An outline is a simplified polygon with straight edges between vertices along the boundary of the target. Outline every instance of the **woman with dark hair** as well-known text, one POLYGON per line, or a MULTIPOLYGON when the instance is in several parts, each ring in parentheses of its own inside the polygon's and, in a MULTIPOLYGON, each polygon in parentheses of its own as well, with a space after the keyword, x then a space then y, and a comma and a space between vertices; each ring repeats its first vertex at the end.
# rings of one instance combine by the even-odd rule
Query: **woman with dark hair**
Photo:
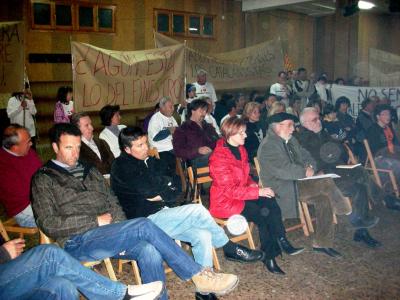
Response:
POLYGON ((248 102, 244 108, 242 118, 246 124, 246 133, 247 137, 245 141, 244 147, 246 148, 250 161, 250 163, 253 163, 253 159, 257 156, 257 152, 259 145, 263 138, 263 132, 261 128, 259 120, 260 120, 260 104, 256 102, 248 102))
MULTIPOLYGON (((352 141, 354 137, 355 138, 355 123, 353 118, 348 112, 349 107, 350 109, 350 100, 346 97, 344 96, 340 96, 336 101, 335 106, 336 116, 340 124, 341 129, 342 128, 346 131, 347 139, 352 141)), ((355 140, 351 143, 354 144, 355 140)))
POLYGON ((275 192, 270 188, 266 187, 262 188, 255 182, 251 178, 249 174, 250 168, 248 161, 248 156, 244 146, 246 135, 246 125, 244 120, 236 117, 231 117, 224 122, 221 129, 223 137, 217 143, 216 147, 209 160, 210 174, 213 180, 210 191, 210 212, 214 217, 223 218, 228 218, 236 214, 241 214, 249 221, 253 222, 258 226, 261 245, 261 250, 265 252, 266 256, 264 263, 269 271, 275 274, 285 274, 280 268, 274 258, 281 254, 281 248, 286 254, 293 255, 303 252, 304 248, 294 248, 286 238, 285 229, 282 222, 282 217, 280 208, 275 199, 275 192))
POLYGON ((57 101, 55 105, 54 116, 54 121, 56 124, 59 123, 70 123, 70 118, 74 112, 72 96, 73 96, 73 91, 71 87, 67 86, 63 86, 58 89, 57 96, 57 101))
POLYGON ((341 123, 338 121, 334 107, 332 104, 327 104, 324 109, 323 114, 323 122, 322 120, 323 129, 327 131, 332 138, 338 141, 345 141, 347 137, 347 134, 345 130, 341 127, 341 123))
POLYGON ((101 122, 105 127, 101 133, 100 132, 99 138, 107 142, 115 158, 119 156, 121 151, 119 147, 118 138, 120 130, 126 127, 125 125, 120 125, 121 118, 120 111, 120 105, 106 105, 100 110, 100 114, 101 122))
POLYGON ((213 126, 205 121, 205 117, 208 109, 208 104, 205 100, 197 99, 188 104, 188 120, 175 130, 172 141, 175 155, 187 161, 191 161, 196 160, 196 165, 198 167, 207 165, 209 156, 215 147, 216 142, 219 137, 213 126))

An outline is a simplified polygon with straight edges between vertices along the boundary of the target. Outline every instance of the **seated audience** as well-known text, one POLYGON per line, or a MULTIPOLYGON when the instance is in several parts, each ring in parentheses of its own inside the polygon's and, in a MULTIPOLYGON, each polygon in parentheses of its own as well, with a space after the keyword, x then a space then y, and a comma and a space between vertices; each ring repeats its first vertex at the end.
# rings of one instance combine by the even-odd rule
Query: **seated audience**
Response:
POLYGON ((17 124, 12 124, 5 129, 3 134, 2 147, 0 151, 0 201, 4 206, 8 217, 14 217, 17 223, 23 227, 36 227, 36 226, 30 202, 30 185, 33 174, 40 168, 42 164, 37 154, 31 147, 31 139, 27 129, 17 124))
POLYGON ((92 124, 91 119, 87 113, 81 112, 72 115, 71 119, 71 123, 79 128, 81 132, 81 140, 82 140, 80 152, 80 160, 86 163, 95 166, 99 170, 101 174, 109 174, 111 169, 111 165, 114 159, 113 153, 111 151, 107 143, 103 140, 99 139, 93 135, 93 128, 92 124))
POLYGON ((228 112, 221 120, 220 126, 222 127, 223 122, 227 119, 231 117, 235 117, 236 116, 240 118, 240 115, 237 114, 237 103, 234 99, 230 99, 227 103, 226 107, 227 107, 228 112))
MULTIPOLYGON (((148 156, 147 136, 139 127, 129 127, 122 130, 119 140, 122 153, 113 163, 111 175, 111 186, 117 197, 128 219, 141 217, 145 217, 149 219, 171 237, 191 244, 195 262, 206 268, 213 268, 213 258, 212 249, 222 247, 226 258, 230 260, 245 262, 252 262, 263 259, 264 255, 262 251, 251 250, 238 244, 230 242, 223 229, 217 225, 205 207, 200 204, 190 204, 177 207, 177 198, 181 192, 180 179, 175 175, 171 177, 163 162, 153 157, 148 156)), ((194 100, 189 107, 197 101, 202 100, 194 100)))
POLYGON ((173 146, 172 141, 175 130, 178 126, 177 122, 173 116, 174 108, 172 100, 168 97, 164 97, 160 99, 159 104, 160 108, 158 112, 154 114, 150 121, 148 130, 149 142, 151 147, 155 147, 158 151, 161 159, 166 163, 171 174, 175 174, 176 164, 176 160, 175 155, 173 151, 173 146))
MULTIPOLYGON (((367 138, 377 167, 383 169, 389 169, 393 171, 397 181, 400 182, 400 145, 392 126, 391 121, 391 106, 384 104, 376 106, 374 113, 377 122, 371 125, 367 132, 367 138)), ((388 188, 390 185, 388 175, 380 173, 383 181, 388 188)))
POLYGON ((10 124, 17 124, 26 128, 30 134, 33 145, 32 145, 35 149, 36 128, 34 118, 37 112, 37 110, 28 84, 25 84, 25 88, 23 92, 19 92, 13 93, 11 98, 8 100, 7 109, 7 115, 10 120, 10 124))
POLYGON ((198 98, 204 100, 208 103, 208 107, 206 115, 204 119, 206 122, 212 125, 219 136, 221 135, 220 129, 216 121, 216 120, 212 114, 213 107, 212 102, 213 101, 209 98, 207 98, 201 97, 203 98, 198 98))
POLYGON ((54 123, 68 123, 70 122, 70 118, 74 112, 73 102, 72 99, 73 95, 73 91, 71 87, 67 86, 64 86, 59 88, 57 94, 57 101, 55 105, 54 116, 54 123))
MULTIPOLYGON (((116 198, 110 191, 103 177, 96 168, 80 162, 79 157, 81 138, 79 129, 71 124, 56 124, 50 131, 50 140, 57 159, 48 161, 34 176, 32 180, 32 192, 33 198, 32 205, 38 226, 45 234, 56 241, 69 254, 80 261, 100 260, 111 257, 137 261, 141 272, 142 282, 147 283, 159 280, 165 282, 165 274, 163 266, 163 259, 170 266, 181 279, 186 280, 192 279, 198 292, 222 294, 231 291, 237 284, 237 276, 226 274, 216 274, 203 268, 192 260, 173 240, 149 220, 145 218, 127 220, 116 198)), ((161 299, 168 299, 165 291, 161 299)))
POLYGON ((319 174, 335 173, 342 177, 333 179, 336 185, 345 197, 351 197, 352 205, 352 213, 350 216, 350 222, 356 230, 354 234, 354 240, 363 242, 368 246, 373 248, 381 245, 378 241, 374 240, 369 234, 367 229, 374 226, 378 223, 379 218, 371 216, 368 203, 368 200, 372 198, 368 193, 369 185, 371 182, 369 175, 362 166, 352 169, 335 168, 339 165, 347 165, 347 154, 345 149, 337 139, 333 139, 326 131, 322 130, 322 126, 315 108, 305 108, 302 113, 300 119, 302 125, 299 131, 294 135, 301 146, 311 154, 316 163, 314 167, 314 171, 319 174))
POLYGON ((266 185, 263 189, 256 182, 252 180, 249 174, 250 170, 247 153, 244 146, 246 135, 246 126, 244 120, 235 117, 226 119, 221 128, 223 136, 218 142, 209 162, 210 170, 210 175, 213 179, 210 191, 210 212, 214 217, 223 218, 228 218, 236 214, 242 214, 247 220, 255 223, 258 227, 260 238, 261 248, 265 253, 265 258, 264 263, 269 271, 275 274, 285 274, 280 268, 274 258, 281 254, 281 249, 289 255, 294 255, 303 251, 303 248, 294 248, 287 239, 279 206, 276 201, 274 191, 266 185))
POLYGON ((215 105, 214 116, 217 122, 218 126, 221 126, 221 121, 224 116, 229 113, 229 111, 227 107, 228 103, 232 98, 233 100, 233 96, 232 94, 224 93, 219 101, 217 101, 215 105))
POLYGON ((289 105, 286 109, 286 112, 293 115, 298 118, 299 118, 301 110, 301 100, 299 96, 295 95, 293 95, 289 100, 289 105))
POLYGON ((253 165, 253 160, 256 156, 259 145, 263 138, 263 132, 261 128, 259 123, 260 117, 260 105, 256 102, 249 102, 245 107, 242 118, 245 122, 246 128, 246 137, 244 146, 248 154, 249 160, 253 165))
POLYGON ((163 285, 161 281, 140 285, 125 285, 119 282, 113 281, 91 270, 83 265, 60 248, 54 245, 42 245, 35 247, 24 253, 22 252, 26 242, 22 239, 16 239, 3 243, 0 235, 0 298, 12 300, 17 299, 55 299, 76 300, 80 299, 80 294, 84 295, 86 299, 98 299, 111 300, 118 299, 151 300, 158 299, 163 289, 163 285))
POLYGON ((243 112, 244 108, 248 101, 243 93, 238 93, 235 97, 237 112, 238 115, 241 115, 243 112))
POLYGON ((363 100, 361 104, 361 110, 359 111, 356 123, 357 139, 361 142, 363 141, 362 140, 366 138, 366 134, 369 129, 375 122, 373 115, 376 106, 376 102, 371 98, 366 98, 368 99, 363 100))
POLYGON ((297 181, 300 179, 313 176, 316 168, 316 163, 309 153, 304 149, 300 145, 296 139, 291 135, 294 131, 294 117, 286 113, 279 113, 272 116, 270 126, 266 136, 260 145, 257 156, 260 163, 260 178, 263 185, 269 185, 277 193, 277 201, 282 210, 283 219, 298 217, 297 206, 297 201, 302 201, 314 204, 317 226, 313 242, 313 250, 319 253, 323 253, 332 257, 340 258, 341 254, 333 248, 334 230, 333 217, 333 213, 339 215, 351 213, 351 207, 336 186, 332 178, 297 181))
POLYGON ((322 126, 325 131, 335 140, 343 142, 347 140, 347 133, 345 129, 341 127, 341 124, 337 118, 337 115, 333 105, 329 104, 327 104, 324 108, 322 126))
POLYGON ((127 126, 121 124, 120 105, 105 105, 100 111, 100 116, 102 125, 106 127, 100 132, 99 138, 105 141, 108 145, 115 158, 120 155, 120 150, 118 144, 118 138, 119 132, 127 126))
POLYGON ((352 137, 354 136, 355 124, 353 117, 348 113, 348 111, 350 107, 350 100, 346 97, 342 96, 337 99, 335 103, 335 107, 336 115, 337 118, 340 123, 341 128, 345 128, 348 137, 352 137))
POLYGON ((260 126, 263 131, 264 136, 266 132, 268 127, 268 114, 272 107, 273 103, 277 102, 277 96, 273 94, 269 94, 269 95, 262 96, 258 96, 255 100, 255 102, 257 102, 261 104, 260 117, 260 126))
MULTIPOLYGON (((186 99, 183 100, 178 106, 177 111, 180 116, 181 120, 181 124, 183 124, 185 122, 187 115, 187 107, 191 102, 197 98, 196 91, 196 87, 192 84, 186 84, 186 99)), ((213 103, 212 106, 213 108, 213 103)))
POLYGON ((215 147, 216 141, 219 137, 213 126, 209 124, 204 120, 207 113, 208 104, 205 100, 197 99, 188 105, 188 120, 175 130, 172 140, 175 154, 178 157, 198 167, 208 165, 208 158, 215 147))

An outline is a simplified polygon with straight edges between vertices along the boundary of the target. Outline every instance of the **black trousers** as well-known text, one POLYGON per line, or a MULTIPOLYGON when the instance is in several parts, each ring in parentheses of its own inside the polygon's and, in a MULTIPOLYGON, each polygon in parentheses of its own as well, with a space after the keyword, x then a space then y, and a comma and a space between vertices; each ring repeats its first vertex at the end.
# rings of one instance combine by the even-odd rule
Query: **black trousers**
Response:
POLYGON ((259 197, 258 200, 245 201, 245 207, 241 214, 250 222, 254 222, 258 226, 261 248, 265 253, 267 259, 271 259, 281 254, 281 250, 278 244, 277 239, 285 236, 285 229, 282 220, 281 210, 275 198, 271 198, 259 197))

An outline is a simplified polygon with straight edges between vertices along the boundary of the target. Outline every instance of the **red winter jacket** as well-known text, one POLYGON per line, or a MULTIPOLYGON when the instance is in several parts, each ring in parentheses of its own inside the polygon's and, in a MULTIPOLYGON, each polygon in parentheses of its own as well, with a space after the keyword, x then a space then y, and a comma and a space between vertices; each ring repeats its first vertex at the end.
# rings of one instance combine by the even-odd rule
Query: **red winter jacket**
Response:
POLYGON ((247 152, 243 146, 239 147, 241 157, 240 161, 236 159, 227 145, 224 139, 219 139, 217 145, 209 160, 210 174, 213 180, 210 191, 210 212, 214 217, 227 218, 235 214, 239 214, 243 211, 246 200, 257 200, 259 197, 259 188, 257 183, 253 181, 249 175, 250 169, 247 152))

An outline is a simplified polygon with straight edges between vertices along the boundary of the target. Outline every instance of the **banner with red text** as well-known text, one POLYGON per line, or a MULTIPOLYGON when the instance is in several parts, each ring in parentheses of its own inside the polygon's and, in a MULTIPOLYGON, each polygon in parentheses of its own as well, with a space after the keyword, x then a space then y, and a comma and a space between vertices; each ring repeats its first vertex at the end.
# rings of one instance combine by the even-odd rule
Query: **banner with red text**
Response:
MULTIPOLYGON (((216 90, 245 88, 264 87, 268 86, 275 82, 278 72, 284 69, 284 62, 282 50, 282 46, 280 40, 276 39, 248 47, 228 52, 208 54, 204 54, 199 51, 185 46, 186 66, 186 78, 187 82, 196 82, 197 70, 202 69, 207 70, 207 80, 213 84, 216 90)), ((156 32, 154 33, 155 43, 156 47, 176 44, 178 41, 156 32)))
POLYGON ((24 42, 23 38, 24 28, 22 22, 2 22, 0 25, 0 44, 0 93, 9 93, 22 91, 24 86, 24 42))
POLYGON ((184 45, 177 45, 156 49, 137 51, 117 51, 99 48, 85 43, 72 42, 71 47, 73 70, 73 86, 75 106, 76 111, 97 111, 107 104, 120 105, 121 109, 129 109, 153 107, 161 97, 168 96, 176 103, 184 96, 184 45))

